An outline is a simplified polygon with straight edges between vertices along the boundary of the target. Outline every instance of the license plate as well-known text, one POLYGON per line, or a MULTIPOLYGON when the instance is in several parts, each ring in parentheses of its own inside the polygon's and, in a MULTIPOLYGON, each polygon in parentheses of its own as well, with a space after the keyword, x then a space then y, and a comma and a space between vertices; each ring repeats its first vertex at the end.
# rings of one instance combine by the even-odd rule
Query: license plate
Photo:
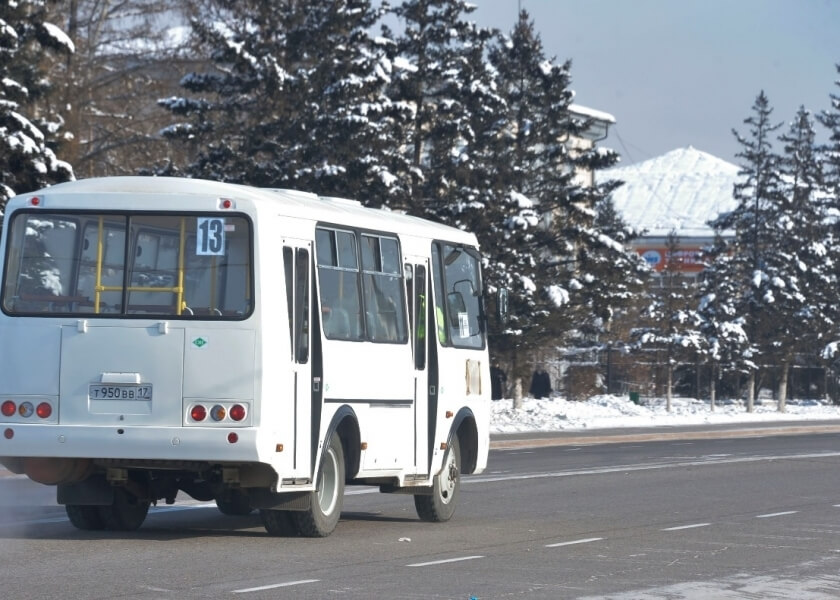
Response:
POLYGON ((135 400, 152 401, 152 384, 90 384, 89 389, 89 398, 95 400, 135 400))

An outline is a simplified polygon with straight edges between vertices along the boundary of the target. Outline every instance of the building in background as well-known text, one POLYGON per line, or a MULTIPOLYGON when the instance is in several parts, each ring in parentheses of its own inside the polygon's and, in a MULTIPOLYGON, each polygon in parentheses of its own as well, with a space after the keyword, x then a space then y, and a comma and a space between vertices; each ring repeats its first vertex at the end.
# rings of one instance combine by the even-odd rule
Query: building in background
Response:
MULTIPOLYGON (((608 113, 577 104, 570 104, 569 110, 575 118, 589 120, 589 126, 583 131, 581 136, 574 137, 568 141, 567 147, 571 153, 582 152, 592 149, 598 141, 605 139, 608 134, 609 126, 615 124, 615 117, 608 113)), ((595 180, 593 171, 578 169, 576 173, 576 182, 583 186, 592 186, 595 180)))
MULTIPOLYGON (((661 271, 667 261, 666 240, 673 232, 679 239, 678 257, 681 270, 687 277, 695 277, 703 268, 698 256, 702 249, 713 242, 715 233, 707 223, 720 214, 734 209, 733 187, 738 177, 739 167, 690 146, 632 165, 612 168, 598 173, 599 181, 615 179, 626 183, 612 193, 615 208, 629 224, 642 234, 630 244, 655 271, 661 271)), ((723 231, 721 235, 728 238, 733 232, 723 231)))

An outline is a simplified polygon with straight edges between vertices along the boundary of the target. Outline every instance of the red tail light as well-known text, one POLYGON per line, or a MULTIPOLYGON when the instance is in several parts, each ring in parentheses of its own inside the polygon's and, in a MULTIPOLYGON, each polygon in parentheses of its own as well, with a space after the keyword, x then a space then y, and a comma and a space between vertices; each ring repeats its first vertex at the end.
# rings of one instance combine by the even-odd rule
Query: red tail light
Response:
POLYGON ((12 400, 7 400, 2 403, 2 406, 0 406, 0 410, 3 416, 9 417, 13 416, 16 412, 17 408, 15 404, 12 400))
POLYGON ((227 437, 228 442, 232 444, 237 443, 238 439, 238 434, 234 432, 230 432, 227 437))
POLYGON ((52 408, 50 404, 46 402, 42 402, 37 406, 36 411, 37 416, 43 419, 46 419, 50 417, 52 413, 52 408))
POLYGON ((245 418, 246 414, 245 407, 239 404, 236 404, 230 408, 229 414, 232 420, 237 421, 241 421, 245 418))
POLYGON ((206 418, 207 412, 205 407, 201 405, 195 405, 191 410, 190 414, 191 418, 195 421, 202 421, 206 418))
POLYGON ((14 436, 14 430, 10 428, 8 428, 4 430, 4 437, 7 439, 12 439, 14 436))

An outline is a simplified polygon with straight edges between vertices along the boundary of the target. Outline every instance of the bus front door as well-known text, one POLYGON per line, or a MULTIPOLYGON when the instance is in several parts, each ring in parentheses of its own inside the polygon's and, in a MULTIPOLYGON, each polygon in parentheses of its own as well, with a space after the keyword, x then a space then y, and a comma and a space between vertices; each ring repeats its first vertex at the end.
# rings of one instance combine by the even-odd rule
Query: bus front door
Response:
POLYGON ((311 324, 311 241, 284 239, 283 252, 291 352, 291 395, 293 399, 294 447, 294 471, 300 473, 309 473, 311 465, 311 446, 308 442, 312 418, 312 369, 310 336, 311 324))
POLYGON ((429 428, 428 399, 429 386, 428 367, 429 358, 428 347, 429 336, 435 333, 434 325, 429 326, 427 304, 431 299, 428 278, 428 259, 421 257, 407 257, 405 267, 411 329, 412 354, 414 363, 414 460, 417 474, 427 474, 429 470, 428 453, 429 428))

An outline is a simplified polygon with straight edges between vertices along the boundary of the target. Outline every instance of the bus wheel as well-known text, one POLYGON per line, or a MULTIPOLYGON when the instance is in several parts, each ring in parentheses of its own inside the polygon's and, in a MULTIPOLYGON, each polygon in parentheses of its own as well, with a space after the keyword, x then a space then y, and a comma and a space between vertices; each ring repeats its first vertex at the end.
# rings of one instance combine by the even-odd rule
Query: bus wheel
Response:
POLYGON ((312 492, 309 510, 292 513, 300 534, 307 537, 327 537, 335 528, 339 520, 343 502, 345 479, 345 469, 343 449, 340 438, 334 433, 323 453, 316 480, 317 484, 316 491, 312 492))
POLYGON ((229 516, 243 516, 251 514, 253 509, 250 505, 250 501, 246 492, 236 489, 230 491, 222 497, 216 498, 216 503, 220 512, 229 516))
POLYGON ((421 520, 432 522, 444 522, 449 520, 454 513, 459 492, 460 484, 461 454, 457 436, 453 436, 444 458, 442 470, 433 478, 432 494, 428 495, 414 495, 414 500, 417 513, 421 520))
POLYGON ((111 505, 99 507, 99 514, 106 529, 118 531, 133 531, 139 528, 146 518, 150 505, 148 501, 139 500, 122 488, 115 488, 114 493, 114 501, 111 505))
POLYGON ((104 524, 100 515, 98 506, 80 505, 73 505, 67 504, 65 508, 68 517, 72 525, 78 529, 87 531, 100 530, 104 529, 104 524))
POLYGON ((265 509, 260 509, 260 515, 263 523, 268 533, 273 536, 286 537, 292 537, 298 534, 297 526, 289 511, 265 509))

